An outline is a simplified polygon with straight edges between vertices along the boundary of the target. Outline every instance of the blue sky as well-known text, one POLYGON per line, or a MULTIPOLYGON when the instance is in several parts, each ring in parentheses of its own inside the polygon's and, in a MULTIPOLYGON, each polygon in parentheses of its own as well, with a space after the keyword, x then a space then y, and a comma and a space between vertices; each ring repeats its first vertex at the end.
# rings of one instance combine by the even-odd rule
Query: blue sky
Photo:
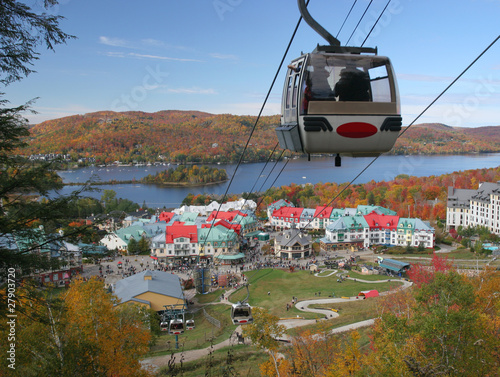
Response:
MULTIPOLYGON (((61 24, 64 31, 79 38, 57 47, 55 52, 43 50, 34 68, 37 72, 3 90, 13 106, 39 96, 33 108, 39 113, 26 116, 33 123, 65 116, 104 110, 124 111, 197 110, 218 114, 223 113, 256 115, 260 109, 299 16, 296 0, 146 0, 141 2, 126 0, 62 0, 51 12, 65 17, 61 24)), ((377 46, 380 55, 390 56, 397 75, 401 99, 404 126, 408 124, 485 48, 500 34, 500 0, 392 0, 365 46, 377 46)), ((437 122, 459 127, 500 125, 500 40, 416 123, 437 122)), ((312 16, 335 36, 355 0, 310 0, 309 9, 312 16)), ((325 42, 303 21, 286 58, 287 62, 325 42)), ((360 45, 388 0, 375 0, 347 45, 360 45)), ((370 0, 358 0, 338 38, 345 45, 370 0)), ((284 73, 283 68, 264 111, 265 115, 279 114, 284 73)))

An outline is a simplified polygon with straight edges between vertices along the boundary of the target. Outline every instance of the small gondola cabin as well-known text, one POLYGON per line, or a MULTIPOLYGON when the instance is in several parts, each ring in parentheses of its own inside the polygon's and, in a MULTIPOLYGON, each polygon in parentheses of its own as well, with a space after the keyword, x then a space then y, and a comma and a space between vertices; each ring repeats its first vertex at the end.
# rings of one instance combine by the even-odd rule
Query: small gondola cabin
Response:
POLYGON ((248 303, 243 303, 239 302, 237 303, 232 305, 231 312, 231 317, 233 324, 248 324, 253 322, 252 312, 251 307, 248 303))

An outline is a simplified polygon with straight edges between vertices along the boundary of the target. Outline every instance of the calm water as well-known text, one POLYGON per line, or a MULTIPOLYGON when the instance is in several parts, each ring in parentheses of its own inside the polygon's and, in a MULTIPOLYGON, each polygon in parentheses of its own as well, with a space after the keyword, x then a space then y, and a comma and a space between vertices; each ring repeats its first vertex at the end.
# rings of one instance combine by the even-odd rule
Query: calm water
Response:
MULTIPOLYGON (((264 191, 272 186, 277 187, 292 183, 301 184, 305 183, 334 182, 338 183, 351 182, 374 158, 342 158, 342 167, 334 167, 334 159, 325 157, 314 158, 310 161, 299 159, 289 160, 283 171, 279 174, 286 162, 280 162, 273 168, 276 163, 269 163, 265 168, 265 163, 241 164, 232 181, 217 185, 183 188, 176 188, 151 185, 133 184, 108 185, 98 186, 100 190, 108 189, 114 190, 119 198, 124 198, 140 204, 144 202, 150 207, 177 207, 189 193, 196 194, 201 193, 223 195, 230 183, 229 194, 240 194, 244 192, 264 191)), ((473 169, 496 167, 500 165, 500 154, 482 154, 476 155, 442 156, 381 156, 364 172, 353 183, 365 183, 372 180, 378 181, 391 180, 400 173, 416 176, 431 176, 473 169)), ((139 179, 147 175, 169 168, 169 166, 112 166, 76 169, 59 173, 64 182, 84 182, 91 178, 102 181, 139 179)), ((224 165, 212 165, 225 169, 231 178, 234 174, 236 164, 224 165)), ((67 186, 59 193, 67 194, 76 189, 74 186, 67 186)), ((86 195, 101 198, 102 193, 94 192, 86 195)))

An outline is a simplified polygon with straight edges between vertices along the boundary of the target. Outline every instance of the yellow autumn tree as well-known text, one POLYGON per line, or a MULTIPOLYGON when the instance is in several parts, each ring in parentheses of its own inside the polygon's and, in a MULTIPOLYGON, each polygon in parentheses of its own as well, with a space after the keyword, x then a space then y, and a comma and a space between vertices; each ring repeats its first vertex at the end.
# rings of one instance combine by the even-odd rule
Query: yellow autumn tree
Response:
POLYGON ((335 362, 331 364, 328 371, 325 375, 327 377, 335 377, 354 376, 362 367, 365 361, 365 356, 360 350, 358 342, 360 338, 360 334, 356 331, 350 331, 341 343, 339 350, 335 352, 335 362))
MULTIPOLYGON (((140 366, 139 357, 147 352, 151 337, 149 327, 147 310, 134 305, 115 306, 118 302, 117 298, 105 290, 103 282, 93 277, 90 281, 74 280, 68 290, 58 291, 49 288, 41 289, 31 283, 25 283, 16 290, 15 336, 12 341, 15 349, 15 361, 11 362, 5 358, 0 358, 0 376, 14 376, 31 377, 47 376, 74 377, 99 376, 148 377, 154 375, 140 366), (15 367, 10 369, 9 364, 15 367)), ((11 346, 9 342, 0 342, 0 351, 5 355, 11 346)), ((0 326, 0 336, 4 339, 8 339, 9 327, 0 326)))
POLYGON ((118 302, 117 298, 105 290, 103 282, 95 277, 86 282, 80 279, 73 282, 65 300, 67 308, 66 316, 67 326, 67 331, 73 335, 73 341, 77 343, 77 348, 85 352, 80 354, 80 367, 85 368, 90 373, 96 373, 100 375, 125 377, 130 376, 148 376, 147 372, 141 369, 139 357, 147 352, 151 337, 146 321, 146 313, 141 307, 134 305, 115 306, 118 302))
POLYGON ((260 370, 271 376, 281 376, 279 367, 280 365, 278 350, 279 351, 280 344, 278 340, 282 337, 286 330, 285 326, 278 324, 279 318, 271 314, 264 309, 256 307, 252 309, 254 320, 252 324, 245 325, 243 329, 243 335, 249 338, 254 345, 264 350, 269 354, 272 361, 260 370), (267 365, 274 365, 275 370, 271 372, 271 368, 267 365))

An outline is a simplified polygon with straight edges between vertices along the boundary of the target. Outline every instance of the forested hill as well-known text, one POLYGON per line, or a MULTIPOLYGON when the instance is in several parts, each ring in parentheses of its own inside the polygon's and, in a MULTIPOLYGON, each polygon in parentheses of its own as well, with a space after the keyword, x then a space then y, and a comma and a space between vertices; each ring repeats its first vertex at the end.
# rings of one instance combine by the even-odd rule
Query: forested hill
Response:
POLYGON ((410 127, 398 140, 392 152, 395 154, 456 154, 467 153, 496 152, 500 152, 500 126, 492 126, 473 128, 464 128, 452 127, 441 124, 434 123, 430 124, 421 124, 410 127))
MULTIPOLYGON (((164 161, 208 163, 237 161, 240 157, 257 117, 247 116, 237 116, 228 114, 216 115, 195 111, 162 111, 153 113, 137 112, 118 112, 104 111, 46 121, 35 126, 31 130, 32 137, 28 148, 20 153, 26 154, 37 154, 56 153, 71 154, 72 158, 79 157, 95 157, 97 164, 119 161, 123 163, 164 161)), ((251 161, 267 159, 277 140, 274 129, 279 122, 279 116, 261 118, 252 138, 245 159, 251 161)))
MULTIPOLYGON (((172 110, 152 113, 138 112, 118 112, 105 111, 61 118, 44 122, 32 127, 29 146, 18 153, 26 155, 55 153, 71 155, 73 161, 86 157, 94 157, 97 164, 108 164, 117 161, 124 163, 138 162, 143 163, 156 161, 209 163, 218 162, 234 162, 238 161, 256 120, 256 116, 217 115, 195 111, 180 111, 172 110)), ((488 152, 500 152, 500 126, 472 128, 454 128, 440 124, 421 124, 412 126, 398 141, 392 153, 399 154, 450 154, 488 152)), ((279 123, 279 115, 261 117, 243 160, 248 161, 266 160, 278 141, 274 129, 279 123)))

